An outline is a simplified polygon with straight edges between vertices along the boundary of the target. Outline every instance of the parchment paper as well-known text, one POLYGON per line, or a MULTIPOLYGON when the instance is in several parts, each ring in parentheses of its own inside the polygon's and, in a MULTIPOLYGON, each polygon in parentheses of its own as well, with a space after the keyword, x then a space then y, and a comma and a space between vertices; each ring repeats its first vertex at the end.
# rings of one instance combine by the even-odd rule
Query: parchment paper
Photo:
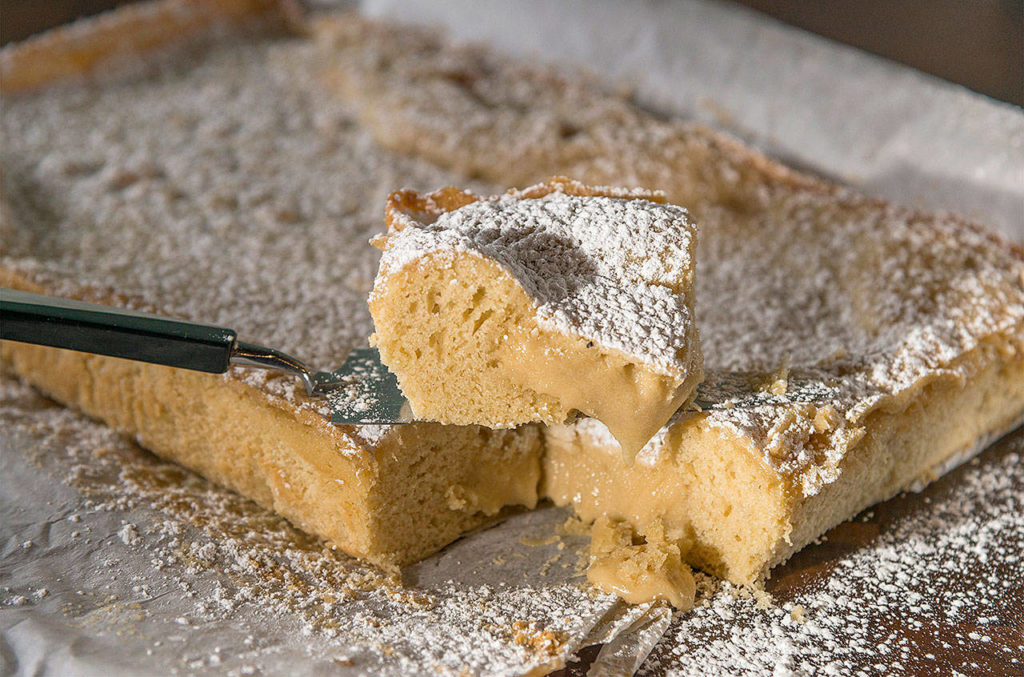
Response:
MULTIPOLYGON (((406 572, 401 586, 308 538, 279 518, 185 471, 161 462, 110 430, 47 402, 22 385, 5 380, 0 405, 0 629, 2 674, 409 674, 427 671, 520 674, 573 655, 579 648, 602 641, 591 674, 624 674, 636 669, 658 644, 642 671, 802 674, 818 670, 894 672, 939 666, 955 672, 1018 665, 1022 602, 1001 584, 1012 579, 1023 541, 1021 433, 926 492, 838 528, 823 545, 809 547, 769 583, 775 606, 700 577, 700 609, 681 616, 658 604, 628 608, 583 586, 578 568, 586 540, 562 528, 568 513, 552 508, 518 516, 469 536, 406 572), (923 542, 934 562, 967 562, 963 583, 931 591, 946 609, 923 608, 917 598, 930 591, 908 565, 923 542), (983 553, 953 534, 987 533, 983 553), (942 625, 934 640, 918 642, 913 634, 930 623, 942 625), (857 604, 841 591, 863 589, 865 603, 857 604), (899 629, 878 620, 896 614, 907 624, 899 629), (932 509, 949 518, 929 521, 932 509), (805 606, 811 620, 798 621, 805 606)), ((447 25, 456 38, 488 41, 508 51, 576 61, 614 80, 627 81, 646 105, 722 125, 778 154, 901 202, 964 211, 1022 241, 1024 118, 1020 111, 720 3, 596 2, 581 3, 491 2, 402 3, 373 0, 370 12, 447 25)))

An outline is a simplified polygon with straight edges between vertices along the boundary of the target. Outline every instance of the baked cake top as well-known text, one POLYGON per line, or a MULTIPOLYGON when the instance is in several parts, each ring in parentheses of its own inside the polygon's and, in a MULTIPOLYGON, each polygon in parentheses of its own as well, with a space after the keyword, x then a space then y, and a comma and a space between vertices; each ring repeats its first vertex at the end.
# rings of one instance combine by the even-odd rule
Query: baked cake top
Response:
MULTIPOLYGON (((283 350, 319 369, 338 368, 352 348, 365 347, 373 326, 365 303, 378 265, 377 251, 366 243, 380 228, 382 203, 397 184, 428 190, 460 180, 424 160, 399 157, 376 144, 351 111, 318 81, 315 47, 305 39, 224 39, 217 46, 192 48, 143 60, 93 81, 72 82, 23 97, 5 97, 0 124, 3 146, 0 157, 0 265, 35 279, 59 294, 128 305, 181 318, 235 328, 241 338, 283 350)), ((231 375, 293 405, 315 412, 330 429, 328 400, 307 398, 300 380, 256 369, 234 368, 231 375)), ((391 427, 347 427, 374 443, 380 440, 391 427)), ((496 191, 477 182, 472 188, 496 191)))

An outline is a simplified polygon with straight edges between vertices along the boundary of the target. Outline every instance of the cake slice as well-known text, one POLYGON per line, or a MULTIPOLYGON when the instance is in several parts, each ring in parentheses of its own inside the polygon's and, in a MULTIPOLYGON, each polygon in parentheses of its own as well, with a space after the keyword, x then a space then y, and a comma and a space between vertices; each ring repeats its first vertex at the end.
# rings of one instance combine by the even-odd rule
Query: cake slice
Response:
POLYGON ((627 466, 613 435, 594 418, 546 429, 541 493, 589 521, 604 517, 629 525, 640 535, 657 523, 689 563, 739 583, 752 583, 831 527, 879 501, 942 474, 1021 422, 1024 413, 1024 253, 981 228, 954 216, 903 209, 785 167, 726 136, 696 124, 658 117, 572 73, 511 61, 477 48, 451 48, 427 33, 374 25, 354 27, 325 20, 318 28, 325 54, 324 81, 356 105, 381 144, 499 184, 524 185, 556 173, 588 182, 640 185, 664 191, 669 202, 686 205, 700 226, 697 316, 707 377, 697 392, 702 411, 680 413, 627 466))
POLYGON ((563 179, 554 180, 485 200, 451 187, 423 197, 409 190, 391 195, 386 210, 388 232, 375 241, 384 252, 369 303, 382 361, 396 374, 417 418, 451 424, 474 424, 508 429, 527 422, 564 423, 578 412, 601 419, 631 458, 692 395, 703 373, 693 303, 695 228, 684 209, 665 204, 662 196, 649 192, 590 187, 563 179))

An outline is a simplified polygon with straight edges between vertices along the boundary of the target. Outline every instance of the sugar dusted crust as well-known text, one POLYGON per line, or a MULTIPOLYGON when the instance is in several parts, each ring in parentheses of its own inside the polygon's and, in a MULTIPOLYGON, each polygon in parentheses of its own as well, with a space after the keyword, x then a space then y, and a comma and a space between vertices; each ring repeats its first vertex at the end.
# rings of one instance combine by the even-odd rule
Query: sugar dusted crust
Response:
POLYGON ((194 37, 221 32, 227 33, 240 27, 253 28, 275 27, 279 30, 297 26, 300 19, 299 9, 289 0, 159 0, 138 3, 52 30, 0 51, 0 92, 6 95, 19 95, 66 80, 86 77, 97 74, 105 68, 122 66, 134 56, 183 43, 194 37))
POLYGON ((555 330, 589 339, 637 359, 669 375, 686 371, 686 364, 679 358, 695 345, 696 333, 690 316, 693 303, 688 293, 694 282, 695 228, 684 209, 664 203, 664 195, 646 190, 588 186, 558 177, 493 198, 481 198, 450 187, 421 198, 408 190, 391 195, 385 210, 389 233, 374 241, 383 251, 380 276, 384 278, 426 254, 468 252, 495 261, 518 280, 535 305, 540 319, 555 330))

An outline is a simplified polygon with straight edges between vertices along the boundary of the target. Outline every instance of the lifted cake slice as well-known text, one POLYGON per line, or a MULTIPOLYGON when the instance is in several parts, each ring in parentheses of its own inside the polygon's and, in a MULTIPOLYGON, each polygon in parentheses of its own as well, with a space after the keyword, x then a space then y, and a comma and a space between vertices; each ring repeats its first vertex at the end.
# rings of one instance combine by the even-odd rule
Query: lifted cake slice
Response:
POLYGON ((390 196, 386 212, 388 232, 374 241, 384 252, 369 304, 382 361, 394 371, 416 417, 448 423, 506 428, 529 422, 563 423, 579 412, 603 421, 629 457, 640 449, 679 408, 691 399, 703 373, 693 302, 695 226, 684 208, 666 204, 662 195, 652 192, 590 187, 564 179, 553 179, 526 189, 484 199, 451 187, 425 196, 404 190, 390 196))

